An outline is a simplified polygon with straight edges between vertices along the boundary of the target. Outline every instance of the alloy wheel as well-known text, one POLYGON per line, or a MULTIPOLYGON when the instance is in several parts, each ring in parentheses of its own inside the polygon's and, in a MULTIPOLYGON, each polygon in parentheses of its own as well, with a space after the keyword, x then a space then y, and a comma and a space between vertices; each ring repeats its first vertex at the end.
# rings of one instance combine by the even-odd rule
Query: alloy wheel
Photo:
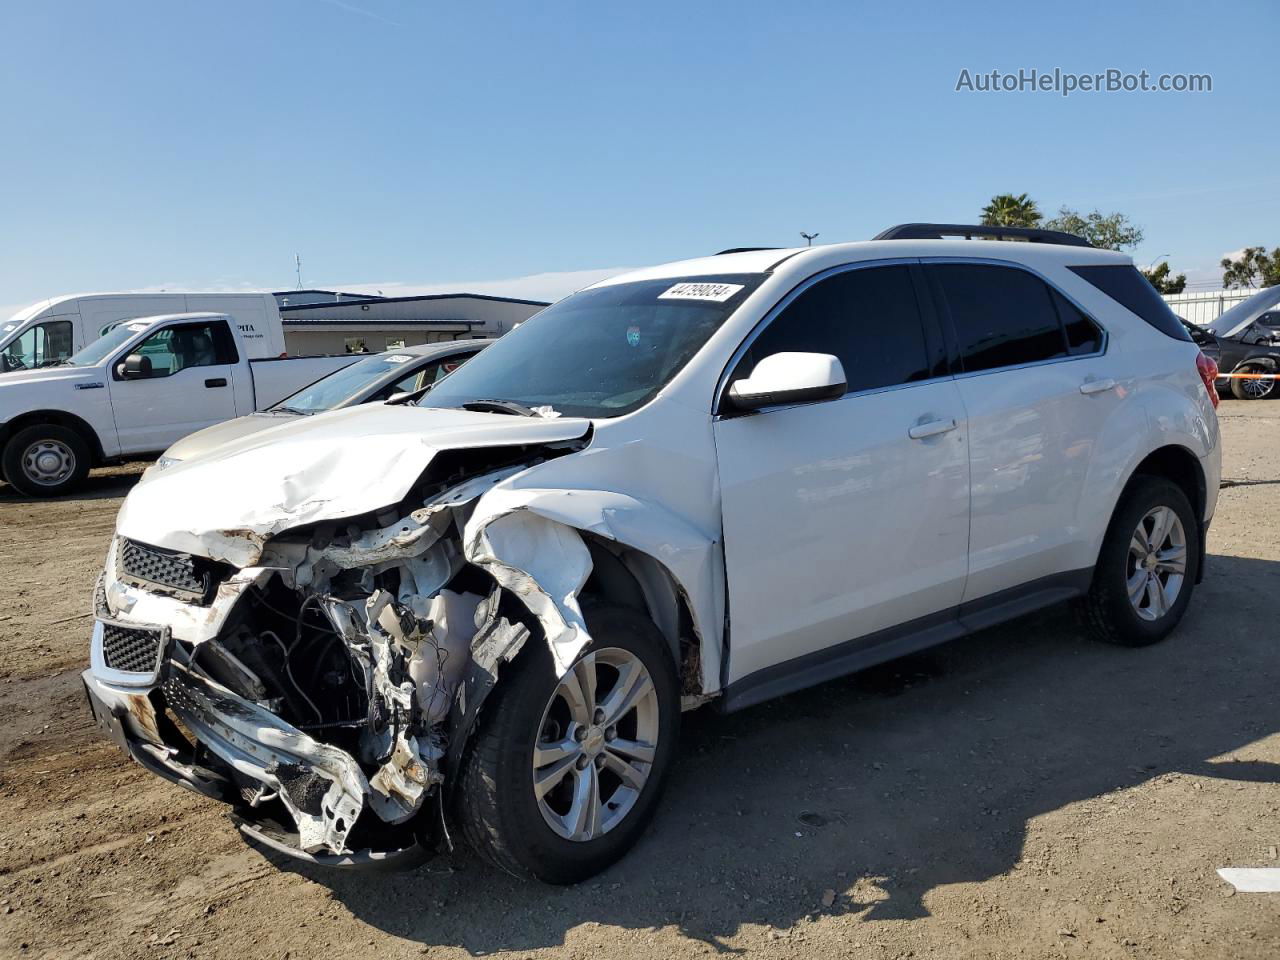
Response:
POLYGON ((562 838, 583 843, 603 835, 623 821, 639 799, 652 769, 660 736, 658 695, 653 680, 643 662, 633 653, 616 647, 586 653, 560 680, 544 709, 532 758, 532 783, 539 810, 547 824, 562 838))
POLYGON ((1172 608, 1181 592, 1187 569, 1187 543, 1184 527, 1177 513, 1169 506, 1156 506, 1145 515, 1132 534, 1128 556, 1126 590, 1131 605, 1140 618, 1147 621, 1159 620, 1172 608))

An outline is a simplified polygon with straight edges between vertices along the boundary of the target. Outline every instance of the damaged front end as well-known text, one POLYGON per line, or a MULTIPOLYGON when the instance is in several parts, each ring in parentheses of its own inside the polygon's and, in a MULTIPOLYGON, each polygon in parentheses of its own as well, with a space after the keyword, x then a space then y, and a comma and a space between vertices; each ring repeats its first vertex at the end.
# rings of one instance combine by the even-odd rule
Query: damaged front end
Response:
POLYGON ((443 788, 501 663, 513 658, 534 630, 551 645, 557 669, 566 667, 589 640, 575 598, 591 571, 589 551, 574 530, 527 513, 477 514, 477 504, 493 487, 530 466, 586 446, 585 439, 437 458, 400 504, 356 518, 312 523, 266 536, 226 529, 209 536, 208 558, 133 540, 124 528, 113 542, 95 600, 97 619, 85 684, 98 724, 146 768, 181 785, 229 803, 240 828, 271 848, 330 865, 405 864, 447 840, 443 788), (552 561, 540 571, 538 556, 552 561))

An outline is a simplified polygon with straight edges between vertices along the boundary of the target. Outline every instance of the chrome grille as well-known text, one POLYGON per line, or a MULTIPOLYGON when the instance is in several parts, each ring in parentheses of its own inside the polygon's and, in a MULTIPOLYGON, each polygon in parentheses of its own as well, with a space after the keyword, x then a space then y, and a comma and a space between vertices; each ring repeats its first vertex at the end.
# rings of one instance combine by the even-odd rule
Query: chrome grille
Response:
POLYGON ((171 595, 180 599, 204 602, 209 595, 212 579, 207 565, 191 555, 166 550, 121 537, 117 549, 117 576, 128 583, 171 595))
POLYGON ((104 621, 102 644, 103 663, 110 669, 129 673, 154 674, 158 667, 163 647, 163 631, 128 627, 104 621))

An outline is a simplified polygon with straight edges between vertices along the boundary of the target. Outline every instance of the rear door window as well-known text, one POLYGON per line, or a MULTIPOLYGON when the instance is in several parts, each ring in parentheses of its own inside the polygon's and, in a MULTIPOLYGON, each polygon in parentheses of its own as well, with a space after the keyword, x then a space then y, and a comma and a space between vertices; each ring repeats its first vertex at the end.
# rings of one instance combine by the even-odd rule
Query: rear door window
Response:
POLYGON ((1067 356, 1067 343, 1048 285, 1032 274, 1020 269, 991 264, 943 263, 927 265, 942 297, 944 312, 949 313, 959 349, 961 367, 964 372, 975 372, 1044 361, 1067 356))
POLYGON ((1098 352, 1102 346, 1102 331, 1094 321, 1056 290, 1050 288, 1051 296, 1066 335, 1069 354, 1073 356, 1084 355, 1098 352))

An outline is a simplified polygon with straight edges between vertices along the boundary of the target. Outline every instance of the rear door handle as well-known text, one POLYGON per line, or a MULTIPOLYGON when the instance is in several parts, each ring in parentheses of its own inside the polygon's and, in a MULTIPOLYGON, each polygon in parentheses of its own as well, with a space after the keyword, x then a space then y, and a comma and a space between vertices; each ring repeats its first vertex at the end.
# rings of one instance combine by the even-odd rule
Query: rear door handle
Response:
POLYGON ((935 420, 917 424, 909 428, 908 435, 911 439, 922 439, 949 432, 957 428, 957 422, 953 419, 935 420))
POLYGON ((1080 385, 1079 389, 1082 394, 1088 395, 1106 392, 1115 388, 1117 384, 1114 379, 1106 378, 1108 379, 1093 379, 1087 380, 1080 385))
POLYGON ((211 378, 204 381, 205 388, 210 388, 227 387, 227 378, 219 378, 211 378))

